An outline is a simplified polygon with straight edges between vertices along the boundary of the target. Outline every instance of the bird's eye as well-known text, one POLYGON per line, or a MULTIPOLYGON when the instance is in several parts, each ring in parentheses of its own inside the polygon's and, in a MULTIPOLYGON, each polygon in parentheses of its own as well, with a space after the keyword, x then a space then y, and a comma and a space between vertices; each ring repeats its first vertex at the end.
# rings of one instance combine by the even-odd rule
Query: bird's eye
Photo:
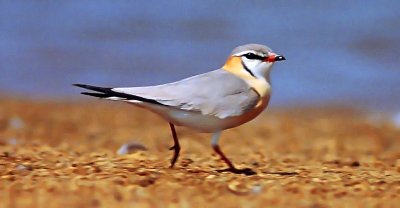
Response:
POLYGON ((246 57, 248 59, 257 59, 261 60, 264 58, 262 57, 252 53, 248 53, 243 56, 246 57))

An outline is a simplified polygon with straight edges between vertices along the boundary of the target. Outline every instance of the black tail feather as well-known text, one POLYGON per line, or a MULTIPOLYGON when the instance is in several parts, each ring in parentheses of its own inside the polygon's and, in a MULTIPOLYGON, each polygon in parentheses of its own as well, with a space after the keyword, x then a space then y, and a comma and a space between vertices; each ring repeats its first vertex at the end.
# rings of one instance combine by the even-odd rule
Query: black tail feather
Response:
POLYGON ((112 88, 99 87, 90 85, 80 84, 72 84, 75 86, 90 90, 92 90, 101 93, 83 92, 81 94, 95 97, 102 98, 117 97, 122 99, 120 100, 135 100, 150 103, 156 104, 163 105, 155 100, 142 97, 135 95, 118 92, 113 91, 112 88))
POLYGON ((110 97, 109 95, 101 93, 96 93, 86 92, 82 92, 81 94, 95 97, 102 98, 106 98, 110 97))

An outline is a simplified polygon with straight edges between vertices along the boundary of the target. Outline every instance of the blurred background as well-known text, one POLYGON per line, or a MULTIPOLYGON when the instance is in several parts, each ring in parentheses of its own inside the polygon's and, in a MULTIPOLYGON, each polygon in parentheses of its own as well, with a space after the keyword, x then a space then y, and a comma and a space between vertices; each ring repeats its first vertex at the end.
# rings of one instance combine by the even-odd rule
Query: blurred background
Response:
POLYGON ((72 87, 71 83, 85 83, 108 86, 135 86, 159 84, 178 80, 193 75, 216 69, 222 65, 233 48, 240 44, 251 43, 267 44, 276 52, 285 55, 287 61, 276 64, 272 75, 273 89, 272 106, 342 105, 384 111, 398 110, 400 101, 400 1, 383 0, 379 1, 240 1, 157 1, 0 1, 0 94, 7 96, 54 99, 80 99, 79 90, 72 87))

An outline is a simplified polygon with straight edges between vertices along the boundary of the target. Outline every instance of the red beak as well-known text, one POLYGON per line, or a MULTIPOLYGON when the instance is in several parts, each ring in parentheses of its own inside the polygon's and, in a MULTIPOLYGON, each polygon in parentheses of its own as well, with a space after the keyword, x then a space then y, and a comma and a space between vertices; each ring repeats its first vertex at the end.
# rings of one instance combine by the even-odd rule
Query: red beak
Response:
POLYGON ((270 62, 272 63, 276 61, 282 61, 287 59, 283 56, 275 54, 271 54, 263 60, 266 62, 270 62))

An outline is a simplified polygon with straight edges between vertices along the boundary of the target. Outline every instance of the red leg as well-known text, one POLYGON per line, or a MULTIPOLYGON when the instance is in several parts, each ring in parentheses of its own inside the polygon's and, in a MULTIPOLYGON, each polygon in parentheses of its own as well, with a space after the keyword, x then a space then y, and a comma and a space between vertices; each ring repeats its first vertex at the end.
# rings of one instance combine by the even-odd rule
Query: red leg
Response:
POLYGON ((176 131, 174 125, 171 123, 169 123, 172 134, 174 140, 174 144, 170 149, 170 150, 174 150, 174 154, 171 160, 171 163, 170 168, 174 167, 175 164, 179 156, 180 150, 181 149, 180 146, 176 131))
POLYGON ((218 132, 214 134, 212 138, 212 146, 214 150, 220 157, 228 166, 230 168, 223 170, 218 171, 221 172, 230 172, 238 174, 253 175, 257 173, 255 172, 249 168, 239 169, 236 168, 233 164, 225 155, 221 150, 218 144, 219 139, 220 135, 221 132, 218 132))
POLYGON ((219 147, 218 143, 217 145, 213 145, 213 148, 214 150, 220 157, 229 167, 229 169, 236 169, 233 164, 225 155, 221 150, 219 147))

